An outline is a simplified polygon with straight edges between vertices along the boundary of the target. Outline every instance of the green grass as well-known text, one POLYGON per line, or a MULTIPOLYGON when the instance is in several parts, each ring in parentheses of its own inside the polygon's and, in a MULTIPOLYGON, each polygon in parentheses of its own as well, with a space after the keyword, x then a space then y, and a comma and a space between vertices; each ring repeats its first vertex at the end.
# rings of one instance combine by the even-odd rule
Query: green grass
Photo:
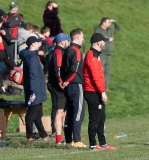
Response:
MULTIPOLYGON (((115 160, 120 159, 125 160, 136 160, 140 159, 143 160, 148 159, 148 150, 149 146, 144 144, 149 139, 148 134, 148 118, 149 106, 148 108, 149 100, 148 95, 149 91, 148 87, 149 83, 148 77, 149 73, 149 58, 148 53, 149 49, 148 36, 148 27, 149 21, 148 17, 149 13, 149 1, 145 0, 92 0, 94 1, 86 0, 55 0, 59 5, 59 14, 64 32, 68 34, 73 29, 77 27, 82 28, 84 32, 84 36, 86 39, 86 51, 89 49, 90 45, 89 41, 94 29, 98 26, 99 22, 102 17, 109 17, 116 20, 121 25, 121 31, 116 34, 114 38, 115 40, 115 49, 112 58, 112 71, 110 87, 110 91, 107 92, 108 96, 108 100, 106 110, 107 115, 106 128, 108 142, 119 147, 117 151, 93 152, 89 152, 88 150, 63 148, 57 148, 53 143, 41 144, 26 144, 25 136, 14 132, 18 125, 18 116, 12 116, 12 122, 9 122, 7 131, 9 140, 11 143, 10 147, 6 149, 0 149, 0 158, 4 159, 4 157, 9 160, 12 155, 14 159, 37 159, 63 159, 67 160, 74 159, 100 159, 104 160, 111 159, 115 160), (115 140, 112 139, 113 135, 117 134, 122 132, 128 134, 128 138, 115 140), (20 138, 15 138, 16 136, 20 138)), ((20 13, 24 14, 26 23, 29 21, 41 27, 43 26, 42 16, 44 10, 44 6, 47 1, 35 0, 37 1, 21 0, 17 0, 20 4, 20 13)), ((87 129, 88 117, 87 112, 84 120, 82 133, 84 142, 88 142, 87 129)), ((48 99, 44 104, 44 115, 49 115, 51 108, 51 100, 48 92, 48 99)), ((1 7, 8 11, 8 5, 11 0, 1 1, 1 7)), ((23 96, 4 97, 10 100, 16 99, 19 100, 23 100, 23 96)))
MULTIPOLYGON (((148 160, 149 154, 148 150, 149 148, 149 139, 148 132, 149 134, 148 123, 148 115, 147 115, 122 118, 121 119, 117 118, 107 119, 106 124, 106 128, 105 132, 106 134, 107 142, 119 148, 115 151, 91 151, 87 148, 85 149, 81 149, 71 148, 64 146, 56 146, 54 141, 46 142, 41 141, 39 142, 27 142, 25 138, 25 134, 13 133, 7 133, 7 141, 11 143, 9 148, 0 148, 0 159, 16 159, 14 160, 23 159, 38 159, 63 160, 71 160, 75 159, 80 160, 88 160, 92 159, 94 160, 98 159, 107 160, 148 160), (124 133, 128 135, 128 137, 114 140, 112 136, 124 133)), ((82 139, 88 146, 87 124, 86 121, 82 127, 82 139)))

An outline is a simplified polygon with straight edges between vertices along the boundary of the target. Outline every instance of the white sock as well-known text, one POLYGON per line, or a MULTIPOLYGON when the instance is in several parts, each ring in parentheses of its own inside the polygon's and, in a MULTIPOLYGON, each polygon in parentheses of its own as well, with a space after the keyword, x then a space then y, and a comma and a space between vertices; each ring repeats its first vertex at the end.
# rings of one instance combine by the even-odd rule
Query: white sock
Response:
POLYGON ((3 87, 1 87, 4 92, 6 92, 5 88, 3 87))

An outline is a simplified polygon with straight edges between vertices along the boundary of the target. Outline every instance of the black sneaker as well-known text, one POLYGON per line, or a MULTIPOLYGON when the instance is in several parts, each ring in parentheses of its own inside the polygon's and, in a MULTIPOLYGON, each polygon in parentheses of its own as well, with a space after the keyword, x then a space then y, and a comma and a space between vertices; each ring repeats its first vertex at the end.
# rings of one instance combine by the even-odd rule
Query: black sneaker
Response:
POLYGON ((5 88, 5 93, 4 91, 0 86, 0 94, 2 94, 6 96, 11 96, 11 95, 5 88))
POLYGON ((60 140, 62 141, 55 143, 58 145, 66 145, 66 144, 64 140, 60 140))

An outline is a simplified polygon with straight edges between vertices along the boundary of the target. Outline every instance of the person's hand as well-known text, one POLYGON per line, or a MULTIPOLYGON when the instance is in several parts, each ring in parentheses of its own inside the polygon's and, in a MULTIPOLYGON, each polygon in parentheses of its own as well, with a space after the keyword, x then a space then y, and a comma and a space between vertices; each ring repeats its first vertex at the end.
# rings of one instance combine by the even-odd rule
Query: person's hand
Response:
POLYGON ((102 92, 101 94, 103 102, 106 102, 108 98, 105 92, 102 92))
POLYGON ((110 19, 110 23, 114 23, 116 21, 114 19, 110 19))
POLYGON ((69 82, 64 82, 63 84, 66 88, 68 86, 69 82))
POLYGON ((44 52, 42 51, 38 51, 38 55, 44 55, 44 52))
POLYGON ((29 99, 32 103, 35 99, 36 97, 36 95, 35 94, 32 94, 29 99))
POLYGON ((0 30, 0 32, 2 35, 6 35, 6 32, 4 30, 0 30))
POLYGON ((109 42, 111 42, 115 40, 113 39, 115 38, 111 37, 109 38, 109 42))
POLYGON ((55 3, 52 3, 52 6, 55 8, 59 6, 55 3))
POLYGON ((0 43, 4 42, 3 41, 2 37, 0 35, 0 43))
POLYGON ((59 85, 62 90, 66 87, 65 86, 62 81, 61 83, 60 81, 59 85))

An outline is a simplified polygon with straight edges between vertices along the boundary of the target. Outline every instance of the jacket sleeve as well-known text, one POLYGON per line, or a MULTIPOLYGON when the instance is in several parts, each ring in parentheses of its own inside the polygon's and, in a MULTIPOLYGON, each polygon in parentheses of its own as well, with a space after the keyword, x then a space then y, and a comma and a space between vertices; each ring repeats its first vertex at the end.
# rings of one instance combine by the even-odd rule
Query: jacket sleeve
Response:
POLYGON ((92 77, 90 78, 93 80, 94 84, 100 93, 104 92, 105 88, 105 83, 103 71, 101 62, 100 64, 98 63, 102 61, 98 61, 98 59, 96 58, 92 58, 89 63, 89 67, 91 72, 90 72, 92 77))
POLYGON ((38 63, 40 63, 38 59, 39 58, 33 57, 31 57, 31 58, 28 65, 29 65, 29 76, 30 86, 31 96, 34 92, 36 96, 37 95, 36 91, 38 87, 37 85, 39 82, 38 81, 40 77, 39 76, 39 72, 37 66, 38 68, 38 63))
POLYGON ((77 53, 75 50, 69 50, 70 54, 69 52, 68 55, 71 55, 71 59, 70 57, 71 60, 69 69, 65 78, 65 82, 71 82, 75 77, 77 73, 81 60, 81 52, 77 53))
POLYGON ((44 39, 43 41, 42 39, 42 44, 40 48, 39 49, 39 50, 44 52, 45 54, 48 50, 48 46, 49 48, 48 42, 44 39))
POLYGON ((120 27, 118 23, 116 22, 113 23, 115 27, 114 26, 113 32, 114 30, 114 34, 119 31, 120 31, 121 28, 120 27))
POLYGON ((7 28, 2 27, 2 31, 3 29, 6 33, 6 35, 2 35, 2 38, 8 43, 10 43, 11 39, 11 37, 7 28))
POLYGON ((44 22, 45 20, 51 18, 55 18, 58 14, 58 8, 56 7, 55 9, 54 7, 52 11, 48 10, 50 9, 45 10, 43 17, 44 22))
POLYGON ((56 49, 53 54, 52 59, 53 57, 54 66, 55 76, 57 77, 57 81, 58 83, 62 82, 61 75, 60 76, 60 71, 62 64, 62 52, 58 49, 56 49))

